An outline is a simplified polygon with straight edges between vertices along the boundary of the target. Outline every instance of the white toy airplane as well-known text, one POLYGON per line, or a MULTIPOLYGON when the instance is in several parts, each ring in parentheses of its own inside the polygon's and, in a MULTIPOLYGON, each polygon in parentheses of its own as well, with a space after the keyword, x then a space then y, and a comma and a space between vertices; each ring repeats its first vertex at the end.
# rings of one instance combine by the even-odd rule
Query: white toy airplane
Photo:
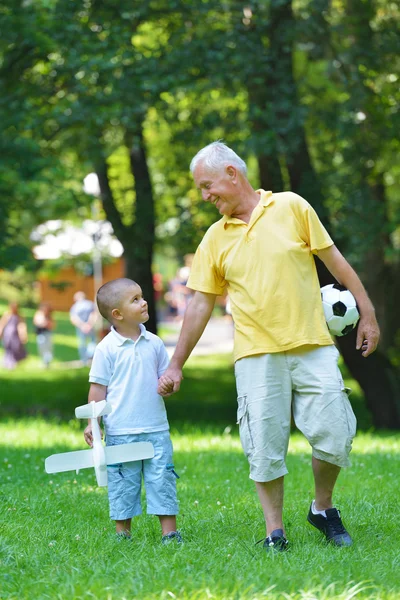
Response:
POLYGON ((97 402, 91 402, 75 409, 75 413, 76 417, 81 419, 90 418, 92 427, 93 445, 91 449, 51 455, 45 461, 45 472, 50 473, 63 472, 73 470, 78 470, 86 468, 94 467, 98 486, 102 487, 107 486, 107 465, 154 458, 154 446, 149 442, 137 442, 112 446, 104 446, 102 442, 100 429, 98 421, 98 417, 108 414, 112 411, 111 405, 105 400, 97 402))

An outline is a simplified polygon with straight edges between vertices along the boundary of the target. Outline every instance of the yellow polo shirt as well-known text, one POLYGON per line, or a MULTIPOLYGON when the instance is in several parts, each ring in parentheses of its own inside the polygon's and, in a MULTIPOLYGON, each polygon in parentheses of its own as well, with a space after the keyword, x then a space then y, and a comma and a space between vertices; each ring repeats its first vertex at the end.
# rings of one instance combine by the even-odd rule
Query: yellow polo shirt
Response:
POLYGON ((235 327, 234 360, 251 355, 286 351, 303 345, 329 345, 333 343, 326 324, 322 307, 319 282, 313 256, 320 250, 331 246, 333 242, 311 205, 301 197, 291 192, 274 193, 258 190, 260 201, 254 210, 248 224, 238 219, 225 216, 209 228, 196 252, 187 286, 194 290, 219 295, 228 290, 235 327))

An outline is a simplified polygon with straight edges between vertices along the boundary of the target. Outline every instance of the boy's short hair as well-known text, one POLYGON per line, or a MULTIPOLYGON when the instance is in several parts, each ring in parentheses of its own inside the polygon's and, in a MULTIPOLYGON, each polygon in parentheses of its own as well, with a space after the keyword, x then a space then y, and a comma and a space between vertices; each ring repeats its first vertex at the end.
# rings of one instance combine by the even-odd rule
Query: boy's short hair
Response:
POLYGON ((111 322, 112 318, 111 313, 114 308, 118 308, 121 300, 121 293, 133 285, 139 285, 134 281, 127 278, 119 278, 108 282, 101 286, 97 292, 96 301, 100 313, 107 321, 111 322))

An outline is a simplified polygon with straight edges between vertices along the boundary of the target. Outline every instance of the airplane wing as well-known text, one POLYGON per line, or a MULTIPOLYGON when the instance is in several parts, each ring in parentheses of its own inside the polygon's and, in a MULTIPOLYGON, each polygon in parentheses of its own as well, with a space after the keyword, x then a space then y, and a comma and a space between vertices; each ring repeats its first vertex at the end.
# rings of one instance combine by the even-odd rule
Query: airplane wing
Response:
POLYGON ((154 457, 154 446, 149 442, 135 442, 131 443, 112 446, 106 446, 105 449, 106 461, 108 465, 147 459, 154 457))
POLYGON ((93 467, 94 465, 93 450, 88 450, 76 451, 51 455, 45 459, 45 471, 48 473, 52 473, 76 470, 93 467))

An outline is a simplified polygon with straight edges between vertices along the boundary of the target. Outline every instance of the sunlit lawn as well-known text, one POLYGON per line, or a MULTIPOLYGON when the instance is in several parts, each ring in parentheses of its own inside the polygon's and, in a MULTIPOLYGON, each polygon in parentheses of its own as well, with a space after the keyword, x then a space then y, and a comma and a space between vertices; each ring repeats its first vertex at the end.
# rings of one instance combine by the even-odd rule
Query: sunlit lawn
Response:
POLYGON ((360 434, 356 440, 351 468, 343 471, 337 489, 336 499, 355 541, 353 548, 343 549, 327 547, 320 534, 307 524, 306 516, 313 491, 308 444, 297 434, 292 436, 289 452, 288 465, 290 473, 286 480, 285 522, 292 549, 286 555, 268 556, 257 541, 264 537, 263 519, 237 435, 193 427, 186 433, 173 429, 176 468, 180 476, 178 486, 181 509, 178 523, 186 543, 181 547, 161 547, 158 519, 144 516, 134 519, 134 541, 122 543, 115 541, 113 524, 108 520, 108 505, 105 488, 97 488, 92 470, 50 475, 44 473, 44 460, 49 454, 85 447, 78 422, 59 424, 33 418, 7 421, 0 424, 0 495, 0 598, 115 599, 129 598, 230 599, 296 599, 360 598, 397 600, 400 596, 400 550, 398 482, 400 476, 399 441, 395 435, 360 434))
POLYGON ((257 541, 264 537, 263 518, 236 431, 235 388, 231 357, 222 355, 190 358, 180 393, 166 400, 175 448, 175 464, 180 477, 178 485, 181 508, 179 523, 186 543, 180 548, 161 546, 158 519, 146 516, 135 519, 133 543, 116 543, 109 518, 106 490, 97 488, 92 470, 48 476, 44 471, 44 459, 52 453, 85 448, 82 434, 83 424, 74 418, 74 407, 87 401, 88 368, 73 368, 77 355, 75 334, 65 314, 59 314, 56 336, 56 360, 49 370, 41 369, 32 332, 30 338, 30 357, 13 372, 0 371, 0 408, 3 416, 0 425, 0 599, 146 599, 268 599, 313 600, 361 598, 391 600, 400 598, 400 549, 398 487, 400 472, 399 441, 396 435, 367 433, 371 421, 356 383, 346 378, 346 384, 355 389, 351 399, 364 432, 356 437, 351 468, 342 472, 336 491, 336 501, 356 542, 351 549, 328 548, 317 531, 305 522, 313 492, 309 444, 298 434, 292 434, 285 491, 285 521, 292 549, 286 555, 268 556, 257 541))

